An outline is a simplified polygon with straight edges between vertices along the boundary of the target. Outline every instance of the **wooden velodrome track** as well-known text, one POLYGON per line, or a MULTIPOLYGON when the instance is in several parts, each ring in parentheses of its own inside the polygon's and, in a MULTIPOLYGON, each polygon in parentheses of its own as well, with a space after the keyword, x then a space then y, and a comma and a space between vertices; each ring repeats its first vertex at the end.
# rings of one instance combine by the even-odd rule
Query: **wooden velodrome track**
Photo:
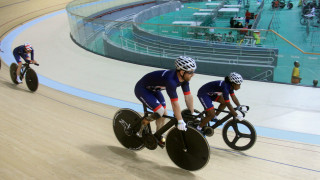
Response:
MULTIPOLYGON (((120 145, 113 134, 112 119, 117 107, 110 106, 81 98, 41 85, 36 93, 30 93, 25 84, 17 86, 12 83, 9 76, 8 66, 2 62, 0 73, 0 179, 151 179, 289 179, 320 179, 320 149, 318 145, 259 136, 254 147, 247 151, 241 152, 233 151, 225 145, 222 139, 220 130, 216 131, 214 136, 208 139, 211 149, 211 159, 205 168, 195 172, 190 172, 180 169, 173 164, 167 155, 166 151, 159 148, 154 151, 144 150, 137 152, 128 151, 120 145)), ((1 17, 0 31, 3 38, 8 31, 26 21, 57 10, 63 9, 69 1, 59 0, 54 1, 28 0, 0 1, 1 17)), ((124 75, 131 76, 132 69, 125 70, 125 68, 136 68, 134 78, 154 69, 128 64, 123 65, 119 62, 91 54, 75 46, 67 45, 72 47, 71 52, 79 52, 80 55, 102 64, 107 61, 109 66, 113 67, 118 65, 120 70, 125 71, 124 75)), ((41 65, 35 71, 57 81, 59 76, 62 83, 69 84, 77 88, 82 88, 81 82, 77 80, 75 72, 69 73, 63 67, 54 72, 46 72, 51 68, 45 67, 50 63, 39 59, 41 65)), ((109 86, 102 81, 111 81, 115 84, 127 83, 127 81, 110 76, 110 79, 102 78, 100 90, 88 89, 92 92, 103 94, 103 91, 113 91, 101 86, 109 86)), ((298 92, 303 91, 308 99, 310 93, 318 92, 309 87, 300 91, 301 87, 277 85, 285 90, 294 89, 298 92)), ((288 99, 283 106, 287 107, 274 114, 267 112, 264 116, 282 116, 283 111, 289 116, 290 102, 288 99)), ((45 57, 46 50, 38 46, 35 57, 45 57)), ((126 88, 118 93, 127 92, 129 101, 137 103, 133 94, 129 94, 126 88)), ((19 44, 21 40, 35 39, 35 37, 26 37, 22 35, 15 43, 19 44)), ((197 80, 204 79, 200 84, 211 79, 197 74, 197 80)), ((310 110, 309 114, 313 113, 315 118, 320 113, 315 110, 310 110)), ((252 122, 256 125, 268 125, 268 122, 252 122)), ((35 36, 40 34, 34 29, 41 29, 37 27, 28 31, 34 32, 35 36)), ((262 83, 258 85, 271 89, 268 83, 262 83)), ((250 105, 254 104, 255 98, 248 100, 250 105)), ((303 107, 300 107, 300 114, 304 113, 303 107)), ((38 45, 49 42, 34 42, 38 45)), ((319 107, 319 102, 310 105, 319 107)), ((54 58, 62 59, 58 54, 54 58)), ((86 62, 88 67, 93 63, 86 62)), ((254 107, 263 106, 257 103, 254 107)), ((249 86, 257 85, 249 82, 249 86)), ((273 103, 265 102, 267 106, 273 103)), ((297 126, 303 129, 303 124, 297 126)), ((61 32, 58 36, 66 35, 61 32)), ((115 98, 119 97, 116 91, 115 98)), ((43 23, 37 26, 45 26, 43 23)), ((107 70, 114 72, 111 68, 107 70)), ((286 129, 284 124, 282 129, 286 129)), ((299 103, 303 104, 302 99, 299 103)))

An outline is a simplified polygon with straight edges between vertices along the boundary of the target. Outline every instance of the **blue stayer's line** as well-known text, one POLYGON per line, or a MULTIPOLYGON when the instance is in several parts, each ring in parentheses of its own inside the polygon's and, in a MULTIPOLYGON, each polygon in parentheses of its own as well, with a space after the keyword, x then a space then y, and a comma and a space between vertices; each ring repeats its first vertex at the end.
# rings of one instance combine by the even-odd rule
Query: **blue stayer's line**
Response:
MULTIPOLYGON (((143 108, 142 105, 113 98, 100 95, 82 90, 63 84, 56 82, 45 77, 40 75, 38 75, 40 83, 51 88, 76 96, 98 102, 112 106, 123 108, 129 108, 134 110, 138 112, 143 112, 143 108)), ((320 136, 316 135, 293 132, 262 127, 255 126, 258 135, 279 139, 284 139, 293 141, 297 141, 305 143, 316 144, 320 144, 320 136)), ((52 17, 66 12, 65 9, 57 12, 44 16, 34 20, 23 25, 9 33, 3 40, 1 44, 1 49, 5 52, 0 54, 1 57, 8 65, 15 61, 12 52, 11 48, 13 41, 21 32, 34 25, 44 20, 52 17)), ((169 115, 173 115, 173 111, 169 111, 169 115)))
POLYGON ((14 62, 16 62, 12 53, 11 47, 14 40, 17 36, 25 30, 34 25, 41 22, 42 21, 52 17, 66 12, 65 10, 61 10, 41 17, 31 21, 17 28, 11 32, 5 37, 1 43, 1 48, 4 52, 5 53, 0 53, 1 58, 4 60, 7 65, 9 65, 14 62))
POLYGON ((70 10, 74 10, 90 6, 95 5, 102 3, 110 2, 111 1, 115 1, 113 0, 103 0, 105 1, 94 2, 86 4, 79 5, 75 6, 75 5, 71 7, 70 8, 69 6, 70 10))
POLYGON ((40 83, 49 87, 66 93, 83 98, 91 100, 97 102, 117 107, 122 108, 129 108, 134 110, 138 112, 143 112, 143 105, 125 101, 124 101, 117 99, 93 93, 79 89, 54 81, 40 75, 38 75, 40 83))

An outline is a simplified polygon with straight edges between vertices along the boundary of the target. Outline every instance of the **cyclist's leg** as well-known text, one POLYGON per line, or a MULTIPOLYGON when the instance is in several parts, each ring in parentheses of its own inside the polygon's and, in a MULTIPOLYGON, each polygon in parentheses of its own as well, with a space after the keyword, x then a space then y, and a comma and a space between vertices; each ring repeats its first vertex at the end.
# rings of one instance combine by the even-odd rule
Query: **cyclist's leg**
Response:
MULTIPOLYGON (((166 118, 162 117, 156 120, 156 131, 157 131, 162 127, 163 127, 165 123, 165 119, 166 118)), ((167 112, 166 108, 164 106, 164 111, 163 115, 168 115, 167 112)))
POLYGON ((22 69, 22 63, 21 59, 22 59, 26 62, 30 62, 29 57, 28 55, 23 56, 19 57, 21 56, 14 54, 16 55, 14 55, 16 60, 18 64, 17 73, 17 77, 20 77, 21 67, 22 69))
POLYGON ((163 109, 161 108, 157 110, 160 111, 164 111, 163 113, 161 112, 156 112, 162 116, 160 117, 162 118, 157 119, 156 122, 156 131, 158 131, 162 126, 163 128, 163 126, 165 122, 165 118, 163 117, 162 117, 163 115, 167 115, 166 104, 165 100, 162 93, 160 92, 162 91, 158 91, 154 93, 155 96, 159 101, 163 108, 163 109))
POLYGON ((145 88, 138 85, 135 88, 135 94, 138 99, 145 105, 155 113, 143 119, 142 121, 140 130, 138 134, 141 136, 141 133, 146 125, 148 125, 150 121, 155 120, 156 120, 162 117, 164 113, 164 108, 160 102, 156 97, 154 94, 155 92, 145 89, 145 88))
POLYGON ((17 54, 13 54, 16 61, 18 65, 17 72, 16 70, 17 78, 20 77, 20 73, 22 65, 21 59, 19 55, 17 54))
POLYGON ((214 105, 213 105, 211 97, 208 95, 198 95, 198 97, 206 112, 206 117, 203 118, 201 122, 197 128, 199 130, 201 130, 213 117, 214 119, 215 114, 214 105))
MULTIPOLYGON (((224 110, 226 106, 225 100, 224 99, 222 95, 221 96, 217 96, 219 97, 215 100, 215 102, 219 102, 221 104, 218 106, 218 110, 224 110)), ((221 111, 217 111, 216 116, 218 116, 219 115, 221 111)))

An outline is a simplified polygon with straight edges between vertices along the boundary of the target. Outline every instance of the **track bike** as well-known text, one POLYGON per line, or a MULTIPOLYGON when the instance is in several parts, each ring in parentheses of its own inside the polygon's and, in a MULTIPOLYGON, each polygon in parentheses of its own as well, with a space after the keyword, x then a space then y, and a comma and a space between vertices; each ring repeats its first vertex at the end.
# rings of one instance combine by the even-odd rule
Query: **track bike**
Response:
POLYGON ((115 113, 113 120, 113 127, 115 135, 120 143, 126 148, 130 150, 136 151, 141 150, 145 147, 150 150, 154 150, 159 146, 159 142, 162 134, 168 131, 165 145, 167 153, 171 160, 179 167, 186 170, 193 171, 198 170, 204 167, 208 162, 210 158, 210 148, 207 141, 199 131, 192 127, 188 127, 187 131, 182 131, 178 130, 175 126, 177 123, 177 119, 171 116, 163 115, 163 117, 170 119, 164 126, 154 133, 153 134, 151 129, 150 122, 142 132, 142 138, 141 138, 135 134, 140 130, 142 120, 149 115, 153 114, 153 112, 148 110, 146 106, 144 106, 144 114, 143 118, 139 113, 131 109, 126 108, 120 109, 115 113))
POLYGON ((308 14, 306 15, 302 15, 300 19, 300 24, 303 25, 307 25, 308 22, 310 22, 310 24, 314 25, 315 23, 320 24, 320 17, 319 13, 318 15, 312 15, 308 14))
MULTIPOLYGON (((222 130, 222 135, 225 142, 229 147, 233 149, 242 151, 247 150, 252 147, 255 143, 256 139, 256 132, 254 127, 249 121, 245 120, 238 120, 228 111, 222 110, 220 112, 228 114, 213 124, 211 127, 209 123, 203 129, 203 134, 210 137, 214 134, 214 129, 221 125, 225 123, 222 130)), ((184 109, 182 113, 183 118, 187 125, 195 128, 199 125, 201 121, 206 115, 206 111, 200 112, 197 110, 194 111, 200 114, 196 115, 192 115, 189 109, 184 109)), ((248 111, 250 106, 241 106, 233 109, 240 111, 245 118, 245 114, 241 107, 246 107, 248 111)), ((221 110, 216 109, 215 109, 217 112, 221 110)), ((214 122, 212 119, 210 122, 214 122)))
MULTIPOLYGON (((24 63, 21 68, 20 79, 22 80, 25 74, 26 83, 29 90, 33 92, 37 90, 38 86, 38 78, 36 73, 29 65, 33 63, 24 63)), ((16 81, 17 76, 16 73, 18 66, 16 63, 12 63, 10 66, 10 71, 11 81, 12 79, 13 83, 18 84, 17 79, 16 81)), ((40 65, 38 64, 33 64, 38 66, 40 65)))

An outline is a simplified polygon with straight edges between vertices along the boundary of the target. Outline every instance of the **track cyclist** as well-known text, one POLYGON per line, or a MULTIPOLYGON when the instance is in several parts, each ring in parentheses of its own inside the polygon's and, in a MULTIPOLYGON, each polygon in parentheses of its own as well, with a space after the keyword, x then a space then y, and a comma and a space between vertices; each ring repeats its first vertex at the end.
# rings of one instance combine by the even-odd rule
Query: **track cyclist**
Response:
MULTIPOLYGON (((194 112, 193 101, 193 97, 190 91, 189 82, 194 75, 196 68, 196 64, 194 60, 190 57, 180 56, 175 61, 176 70, 162 70, 151 72, 142 77, 137 83, 135 87, 135 94, 138 99, 145 105, 155 113, 143 119, 141 123, 141 127, 136 136, 142 137, 142 133, 144 129, 151 121, 156 120, 156 130, 159 130, 164 124, 164 120, 163 115, 167 115, 166 104, 163 94, 162 95, 161 90, 165 90, 170 98, 174 114, 178 122, 177 129, 187 131, 186 125, 182 118, 180 106, 178 102, 178 96, 176 91, 177 87, 181 86, 184 94, 186 105, 192 114, 194 112)), ((162 136, 160 137, 156 137, 159 141, 159 146, 164 148, 165 140, 162 136)))
MULTIPOLYGON (((224 81, 213 81, 205 84, 198 90, 198 94, 197 95, 201 103, 206 111, 206 117, 202 119, 201 123, 197 126, 198 131, 202 131, 204 126, 211 120, 216 121, 214 122, 218 121, 217 115, 218 116, 220 112, 215 112, 213 101, 215 102, 219 102, 220 104, 218 108, 218 110, 222 110, 226 107, 229 107, 228 108, 233 115, 234 116, 239 120, 243 120, 243 118, 242 114, 237 114, 237 113, 233 108, 230 102, 229 96, 230 94, 232 101, 238 106, 236 107, 240 107, 240 103, 235 94, 234 91, 240 89, 241 84, 243 81, 243 79, 241 75, 235 72, 231 72, 229 76, 226 76, 224 81)), ((245 111, 247 110, 242 110, 245 111)))
POLYGON ((16 79, 18 83, 22 83, 22 79, 20 79, 20 73, 22 65, 21 57, 26 62, 30 62, 36 64, 37 62, 38 61, 34 60, 34 51, 32 45, 30 43, 26 43, 23 45, 21 45, 17 47, 13 50, 13 54, 15 59, 18 64, 18 67, 16 72, 17 76, 17 79, 16 79), (31 54, 31 58, 30 60, 29 54, 31 54))

